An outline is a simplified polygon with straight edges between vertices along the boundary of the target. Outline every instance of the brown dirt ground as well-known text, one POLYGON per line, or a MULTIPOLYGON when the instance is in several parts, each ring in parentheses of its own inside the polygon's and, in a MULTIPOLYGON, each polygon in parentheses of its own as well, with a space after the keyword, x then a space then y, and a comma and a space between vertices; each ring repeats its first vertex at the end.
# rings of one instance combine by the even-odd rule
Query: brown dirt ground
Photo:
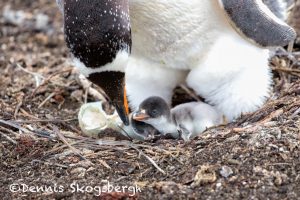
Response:
MULTIPOLYGON (((209 129, 196 140, 189 143, 173 140, 160 140, 153 142, 128 142, 119 140, 113 132, 106 131, 103 145, 97 145, 94 140, 81 135, 76 119, 78 109, 85 99, 85 90, 78 80, 78 74, 73 71, 67 59, 68 55, 61 30, 61 17, 53 0, 12 0, 8 2, 0 1, 0 10, 9 4, 13 10, 25 10, 29 21, 34 16, 29 14, 45 13, 51 18, 47 31, 34 31, 31 26, 25 27, 16 26, 6 23, 0 16, 0 67, 1 71, 0 88, 0 199, 7 199, 156 199, 300 199, 300 97, 300 82, 299 78, 300 54, 296 52, 290 55, 279 55, 271 60, 274 74, 274 91, 271 98, 261 110, 251 114, 247 114, 232 124, 209 129), (82 186, 102 186, 106 184, 105 179, 115 186, 139 186, 142 192, 130 198, 130 193, 103 193, 100 198, 93 193, 73 193, 70 184, 75 182, 82 186), (52 187, 64 187, 64 192, 14 192, 10 191, 10 184, 25 184, 29 186, 52 187), (41 75, 42 85, 36 89, 35 75, 28 72, 33 72, 41 75), (153 161, 162 169, 160 171, 149 161, 153 161)), ((86 100, 91 101, 98 100, 88 95, 86 100)), ((180 90, 174 100, 179 99, 180 90)))

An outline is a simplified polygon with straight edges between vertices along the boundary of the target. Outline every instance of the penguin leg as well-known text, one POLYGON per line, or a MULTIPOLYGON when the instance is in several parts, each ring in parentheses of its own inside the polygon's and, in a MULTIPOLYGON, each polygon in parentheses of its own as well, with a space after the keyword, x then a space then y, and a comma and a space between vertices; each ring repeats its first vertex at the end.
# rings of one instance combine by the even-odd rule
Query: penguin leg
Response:
POLYGON ((213 106, 226 117, 229 122, 239 117, 243 113, 255 111, 263 105, 269 95, 271 84, 271 74, 268 64, 269 54, 269 50, 260 48, 249 43, 239 36, 233 33, 231 34, 225 34, 219 38, 208 52, 206 58, 190 72, 187 78, 187 84, 197 92, 201 96, 205 98, 206 102, 213 106))
POLYGON ((157 96, 162 97, 170 106, 173 93, 173 91, 176 86, 184 81, 187 75, 186 71, 168 68, 162 64, 148 60, 144 59, 139 59, 131 57, 129 61, 128 66, 126 69, 125 78, 126 89, 130 107, 133 111, 137 109, 141 102, 151 96, 157 96))

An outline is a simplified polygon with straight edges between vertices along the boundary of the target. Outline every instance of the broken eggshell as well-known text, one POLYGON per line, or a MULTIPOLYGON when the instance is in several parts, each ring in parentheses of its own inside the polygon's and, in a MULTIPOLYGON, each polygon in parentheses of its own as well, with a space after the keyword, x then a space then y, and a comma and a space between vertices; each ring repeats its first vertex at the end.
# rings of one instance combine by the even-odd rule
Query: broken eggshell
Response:
POLYGON ((106 114, 106 113, 103 109, 102 102, 95 102, 91 103, 88 103, 81 106, 78 116, 79 125, 83 133, 87 136, 91 137, 98 138, 100 133, 104 130, 108 128, 112 129, 127 137, 129 137, 133 139, 141 140, 145 140, 145 138, 139 134, 135 133, 131 126, 125 126, 119 117, 116 111, 111 115, 106 114))

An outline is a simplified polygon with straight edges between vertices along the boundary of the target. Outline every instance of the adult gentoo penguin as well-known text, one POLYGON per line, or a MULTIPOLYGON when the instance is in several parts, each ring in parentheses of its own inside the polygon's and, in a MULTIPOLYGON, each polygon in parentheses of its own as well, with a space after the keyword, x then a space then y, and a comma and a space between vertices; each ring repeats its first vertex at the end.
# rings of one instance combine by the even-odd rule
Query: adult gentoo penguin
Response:
POLYGON ((268 96, 271 85, 271 74, 268 66, 269 52, 270 48, 277 46, 283 46, 294 40, 295 36, 294 30, 273 14, 261 0, 188 0, 165 1, 159 0, 129 0, 133 42, 132 51, 126 71, 126 84, 128 97, 132 108, 137 109, 141 102, 151 96, 160 96, 170 105, 173 88, 178 84, 185 81, 198 95, 202 96, 205 100, 230 121, 238 117, 243 113, 254 111, 263 105, 268 96))
POLYGON ((86 76, 89 80, 99 86, 105 91, 111 102, 115 107, 124 124, 129 125, 127 99, 125 89, 125 75, 124 73, 131 47, 131 41, 129 9, 129 5, 127 0, 94 0, 90 1, 84 0, 56 0, 63 12, 64 20, 64 30, 66 43, 74 57, 75 65, 79 68, 80 72, 86 76))
POLYGON ((77 60, 78 67, 90 80, 104 88, 108 95, 117 107, 120 115, 125 120, 126 101, 124 97, 123 72, 125 67, 127 92, 131 108, 136 110, 141 102, 151 96, 161 96, 169 105, 175 85, 185 82, 229 120, 233 120, 242 113, 254 111, 263 104, 268 95, 271 83, 271 75, 268 67, 269 47, 287 44, 295 38, 295 32, 290 27, 280 20, 259 0, 176 0, 172 1, 158 0, 88 0, 65 0, 64 7, 66 42, 77 60), (131 54, 128 58, 130 43, 130 22, 132 42, 131 54))

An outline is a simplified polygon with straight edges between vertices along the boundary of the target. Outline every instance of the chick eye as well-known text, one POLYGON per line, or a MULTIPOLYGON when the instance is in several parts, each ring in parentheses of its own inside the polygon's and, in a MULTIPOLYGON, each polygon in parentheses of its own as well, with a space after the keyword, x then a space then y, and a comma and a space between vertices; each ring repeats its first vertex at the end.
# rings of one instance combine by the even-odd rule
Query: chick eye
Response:
POLYGON ((158 110, 154 109, 153 111, 152 109, 152 114, 154 115, 158 114, 158 110))

